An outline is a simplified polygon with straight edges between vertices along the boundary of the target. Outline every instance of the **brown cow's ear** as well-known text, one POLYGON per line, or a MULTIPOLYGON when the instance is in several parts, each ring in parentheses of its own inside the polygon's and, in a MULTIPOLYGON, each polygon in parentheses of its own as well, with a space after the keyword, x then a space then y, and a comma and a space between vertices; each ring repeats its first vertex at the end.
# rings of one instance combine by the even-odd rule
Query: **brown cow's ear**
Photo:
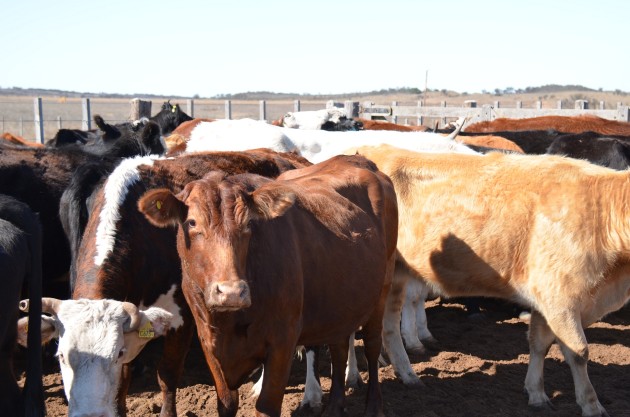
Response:
POLYGON ((263 218, 269 220, 283 215, 295 203, 296 197, 295 193, 289 189, 290 188, 273 186, 275 187, 262 187, 252 193, 251 196, 254 204, 255 212, 259 214, 263 218))
POLYGON ((138 202, 138 210, 143 213, 150 223, 157 227, 177 226, 186 219, 187 211, 187 206, 173 195, 171 191, 167 189, 155 189, 147 192, 142 196, 138 202))

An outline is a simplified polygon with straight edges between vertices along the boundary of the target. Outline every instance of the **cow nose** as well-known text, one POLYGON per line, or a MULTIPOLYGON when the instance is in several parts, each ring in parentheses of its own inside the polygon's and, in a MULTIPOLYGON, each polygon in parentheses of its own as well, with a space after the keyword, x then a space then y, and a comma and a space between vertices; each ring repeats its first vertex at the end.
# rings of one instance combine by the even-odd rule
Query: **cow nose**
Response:
POLYGON ((248 284, 242 280, 231 280, 212 283, 209 288, 206 301, 208 308, 220 311, 233 311, 249 307, 251 304, 251 298, 248 284))

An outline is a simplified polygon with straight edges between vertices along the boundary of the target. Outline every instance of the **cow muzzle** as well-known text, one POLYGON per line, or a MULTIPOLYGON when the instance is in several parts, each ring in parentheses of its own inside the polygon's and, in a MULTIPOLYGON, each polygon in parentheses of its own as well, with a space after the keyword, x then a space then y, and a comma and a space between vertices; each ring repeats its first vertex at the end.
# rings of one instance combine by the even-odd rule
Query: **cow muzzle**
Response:
POLYGON ((211 283, 206 292, 206 305, 210 310, 221 311, 234 311, 246 308, 251 306, 251 294, 248 284, 242 280, 237 280, 233 281, 226 281, 211 283))

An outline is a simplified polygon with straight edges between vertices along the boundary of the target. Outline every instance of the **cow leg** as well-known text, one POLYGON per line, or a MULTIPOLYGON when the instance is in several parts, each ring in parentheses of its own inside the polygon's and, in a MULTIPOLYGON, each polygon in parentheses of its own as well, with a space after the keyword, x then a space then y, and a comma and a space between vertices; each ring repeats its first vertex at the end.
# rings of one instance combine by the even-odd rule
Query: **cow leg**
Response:
POLYGON ((342 416, 346 415, 345 406, 345 369, 348 358, 348 338, 344 342, 337 344, 329 345, 332 366, 330 395, 329 396, 329 401, 323 416, 332 417, 342 416))
POLYGON ((382 321, 379 314, 375 314, 371 320, 363 326, 364 336, 364 346, 368 367, 368 386, 367 401, 365 415, 367 417, 384 417, 383 408, 383 400, 379 380, 379 358, 382 346, 382 321))
POLYGON ((544 407, 553 408, 550 400, 544 391, 544 380, 543 376, 544 366, 544 360, 555 337, 542 315, 537 310, 532 310, 528 335, 529 343, 530 356, 527 374, 525 380, 525 389, 529 397, 529 405, 537 408, 544 407))
POLYGON ((256 404, 256 417, 280 417, 281 410, 284 393, 290 374, 292 359, 294 351, 295 343, 285 347, 279 346, 270 353, 264 363, 264 373, 261 391, 256 404))
POLYGON ((161 389, 163 402, 161 410, 160 417, 177 417, 176 406, 176 393, 177 385, 183 371, 185 359, 190 348, 194 329, 193 318, 188 315, 184 317, 185 323, 175 331, 168 332, 165 338, 164 345, 164 349, 158 369, 158 381, 161 389))
POLYGON ((583 329, 579 313, 573 310, 566 310, 559 313, 556 308, 553 316, 553 320, 548 320, 547 322, 551 330, 555 334, 566 361, 570 367, 574 382, 575 387, 576 401, 582 409, 582 416, 607 416, 607 413, 599 401, 596 393, 590 381, 587 371, 588 355, 589 357, 588 344, 583 329))
POLYGON ((405 267, 397 263, 393 277, 391 288, 387 297, 383 318, 383 343, 392 365, 397 375, 405 385, 416 386, 422 386, 423 384, 413 370, 408 356, 404 348, 400 330, 401 316, 401 309, 405 294, 405 285, 410 276, 405 267))
POLYGON ((320 346, 306 346, 306 372, 305 393, 303 399, 300 404, 300 409, 313 409, 317 413, 321 409, 323 393, 321 389, 319 367, 319 360, 320 346))
POLYGON ((355 340, 355 333, 352 333, 349 340, 348 355, 348 360, 346 370, 346 374, 345 381, 346 387, 357 389, 364 383, 359 372, 354 344, 355 340))
MULTIPOLYGON (((401 333, 407 352, 417 354, 424 354, 426 350, 424 344, 436 345, 437 341, 430 332, 427 325, 427 319, 425 309, 425 301, 428 295, 428 288, 425 282, 410 275, 405 286, 405 294, 404 303, 402 308, 401 327, 401 333)), ((401 269, 400 273, 410 273, 401 269)))

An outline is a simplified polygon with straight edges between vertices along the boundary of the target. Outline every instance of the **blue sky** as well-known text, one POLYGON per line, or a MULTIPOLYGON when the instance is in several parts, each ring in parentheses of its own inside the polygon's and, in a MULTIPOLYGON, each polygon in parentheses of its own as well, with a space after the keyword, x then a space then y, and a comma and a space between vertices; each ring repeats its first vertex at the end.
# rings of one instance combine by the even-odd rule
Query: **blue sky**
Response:
POLYGON ((630 91, 630 54, 628 50, 629 0, 530 0, 526 1, 496 0, 447 0, 433 1, 411 0, 319 0, 315 1, 245 0, 213 1, 111 0, 100 2, 84 0, 2 0, 3 25, 0 34, 0 86, 132 94, 136 93, 210 97, 215 95, 252 91, 323 94, 356 92, 402 87, 424 88, 427 71, 429 88, 471 93, 508 87, 519 88, 549 84, 578 84, 597 89, 630 91))

